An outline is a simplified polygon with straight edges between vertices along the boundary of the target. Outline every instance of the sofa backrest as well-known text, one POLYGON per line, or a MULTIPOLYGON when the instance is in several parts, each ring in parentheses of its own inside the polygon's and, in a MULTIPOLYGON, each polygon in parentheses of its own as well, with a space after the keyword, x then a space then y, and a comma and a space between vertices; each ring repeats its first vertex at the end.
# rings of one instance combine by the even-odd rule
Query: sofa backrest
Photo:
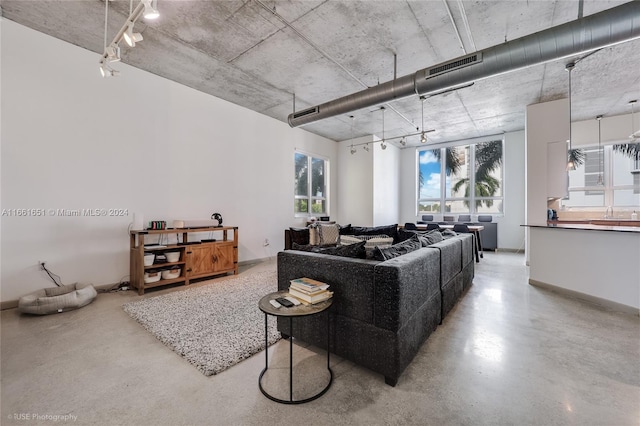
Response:
POLYGON ((380 261, 342 257, 317 253, 288 250, 278 253, 277 263, 278 285, 278 290, 288 290, 290 281, 297 278, 306 277, 318 280, 330 284, 330 291, 334 291, 334 298, 339 299, 341 303, 335 303, 332 308, 338 314, 345 315, 369 323, 373 323, 375 294, 374 293, 374 268, 380 261))

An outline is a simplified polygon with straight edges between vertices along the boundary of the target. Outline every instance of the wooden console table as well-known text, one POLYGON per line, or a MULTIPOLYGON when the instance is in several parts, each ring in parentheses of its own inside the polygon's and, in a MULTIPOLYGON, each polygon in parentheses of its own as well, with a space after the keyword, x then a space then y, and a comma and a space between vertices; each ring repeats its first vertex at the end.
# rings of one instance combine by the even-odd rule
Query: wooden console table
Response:
POLYGON ((137 289, 140 295, 144 294, 144 289, 183 282, 186 286, 194 279, 229 273, 238 274, 238 227, 198 227, 196 228, 178 228, 159 230, 136 230, 130 231, 130 281, 132 286, 137 289), (176 244, 145 246, 145 236, 173 234, 182 235, 182 241, 176 244), (175 262, 165 262, 144 266, 144 253, 163 254, 169 252, 179 252, 179 260, 175 262), (162 270, 168 270, 177 267, 181 268, 179 277, 145 283, 145 273, 152 271, 161 273, 162 270), (202 233, 204 232, 217 234, 221 233, 222 239, 188 242, 189 233, 202 233), (232 238, 228 235, 231 230, 233 234, 232 238))

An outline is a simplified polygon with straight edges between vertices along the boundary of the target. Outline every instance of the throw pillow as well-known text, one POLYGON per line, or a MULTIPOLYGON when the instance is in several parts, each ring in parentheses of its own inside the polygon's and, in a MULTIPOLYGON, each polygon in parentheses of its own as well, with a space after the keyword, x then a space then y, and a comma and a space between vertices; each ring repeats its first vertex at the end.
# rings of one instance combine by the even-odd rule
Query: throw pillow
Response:
POLYGON ((320 245, 324 246, 331 245, 335 245, 338 243, 339 235, 339 225, 333 224, 327 225, 321 224, 318 226, 320 245))
POLYGON ((353 235, 351 232, 352 225, 350 224, 346 224, 348 225, 339 225, 339 231, 340 235, 353 235))
POLYGON ((301 245, 305 245, 309 244, 310 232, 308 228, 299 228, 289 227, 291 243, 296 243, 301 245))
POLYGON ((419 249, 423 246, 422 245, 417 234, 407 240, 396 244, 386 248, 376 247, 373 252, 373 259, 376 260, 383 261, 391 259, 419 249))
POLYGON ((318 225, 319 224, 316 223, 308 225, 309 235, 309 244, 312 245, 320 245, 320 239, 318 225))
POLYGON ((342 246, 350 245, 364 241, 363 239, 356 237, 358 236, 346 235, 340 235, 339 241, 339 245, 342 246))

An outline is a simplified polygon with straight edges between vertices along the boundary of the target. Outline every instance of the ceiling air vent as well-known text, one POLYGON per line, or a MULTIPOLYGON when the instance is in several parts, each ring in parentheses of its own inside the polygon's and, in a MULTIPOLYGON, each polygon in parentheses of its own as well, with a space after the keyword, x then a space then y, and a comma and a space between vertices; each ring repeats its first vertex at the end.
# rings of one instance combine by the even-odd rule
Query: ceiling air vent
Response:
POLYGON ((426 79, 448 72, 458 69, 481 62, 482 62, 482 52, 477 52, 470 55, 454 60, 450 62, 433 67, 428 69, 426 75, 426 79))
POLYGON ((320 107, 316 106, 305 110, 294 113, 293 116, 294 119, 310 115, 319 113, 319 108, 320 107))

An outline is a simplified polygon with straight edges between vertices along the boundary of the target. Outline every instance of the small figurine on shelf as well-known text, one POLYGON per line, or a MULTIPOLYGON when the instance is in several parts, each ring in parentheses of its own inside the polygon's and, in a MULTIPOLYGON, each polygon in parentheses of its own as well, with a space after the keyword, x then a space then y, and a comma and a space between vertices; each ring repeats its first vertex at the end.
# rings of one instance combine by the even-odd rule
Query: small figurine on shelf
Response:
POLYGON ((219 213, 213 213, 211 217, 212 220, 217 220, 218 222, 219 223, 215 226, 222 226, 223 220, 222 215, 219 213))

